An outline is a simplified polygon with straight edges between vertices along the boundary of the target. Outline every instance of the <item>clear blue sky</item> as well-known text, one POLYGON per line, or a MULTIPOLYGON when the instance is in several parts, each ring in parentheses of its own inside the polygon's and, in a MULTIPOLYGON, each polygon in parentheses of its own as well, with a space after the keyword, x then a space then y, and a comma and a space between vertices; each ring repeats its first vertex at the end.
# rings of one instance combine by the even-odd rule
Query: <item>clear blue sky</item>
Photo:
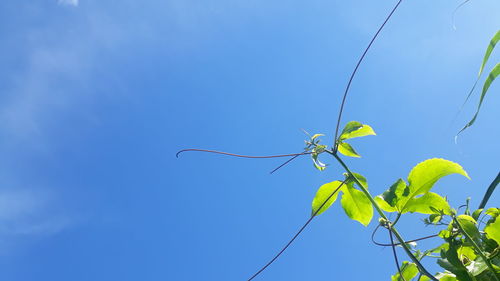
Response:
MULTIPOLYGON (((175 151, 189 147, 215 149, 246 154, 296 153, 302 149, 304 136, 300 129, 326 134, 325 141, 330 144, 341 94, 354 64, 395 1, 356 1, 172 0, 160 1, 56 0, 2 1, 0 5, 0 268, 2 280, 16 281, 141 280, 245 280, 277 252, 310 215, 310 203, 319 185, 341 178, 341 168, 328 158, 322 159, 332 164, 325 172, 316 171, 308 158, 299 159, 273 175, 268 174, 281 160, 244 160, 200 153, 186 153, 176 160, 175 151)), ((475 79, 488 40, 500 28, 500 4, 497 0, 471 1, 456 13, 454 30, 451 14, 460 1, 405 0, 373 47, 353 84, 343 121, 356 120, 372 125, 378 135, 352 141, 363 158, 347 160, 354 170, 366 176, 373 194, 380 194, 399 177, 405 178, 413 165, 428 158, 441 157, 460 163, 470 174, 472 181, 456 175, 444 178, 434 190, 448 196, 453 206, 461 205, 469 194, 475 207, 488 184, 498 172, 498 116, 500 85, 493 84, 475 126, 466 131, 455 146, 453 136, 473 113, 478 93, 453 124, 452 120, 475 79)), ((395 270, 390 250, 376 247, 368 241, 375 222, 367 228, 347 218, 338 204, 316 219, 291 248, 257 280, 387 280, 395 270)), ((401 230, 407 239, 434 232, 423 226, 418 215, 401 221, 401 230)), ((496 50, 490 60, 499 62, 500 50, 496 50)), ((498 205, 498 191, 489 202, 498 205)))

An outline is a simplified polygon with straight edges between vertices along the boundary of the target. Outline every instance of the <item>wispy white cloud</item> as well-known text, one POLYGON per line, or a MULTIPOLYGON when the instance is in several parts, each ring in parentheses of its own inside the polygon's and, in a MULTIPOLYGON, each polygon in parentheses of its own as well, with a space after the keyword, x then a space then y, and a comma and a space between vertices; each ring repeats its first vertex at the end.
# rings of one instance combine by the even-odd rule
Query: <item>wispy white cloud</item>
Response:
POLYGON ((62 5, 78 6, 79 2, 79 0, 58 0, 58 3, 62 5))
POLYGON ((59 232, 69 226, 71 221, 68 216, 53 208, 54 205, 57 205, 54 198, 49 191, 45 190, 13 189, 2 189, 0 192, 0 238, 4 244, 9 237, 50 235, 59 232))

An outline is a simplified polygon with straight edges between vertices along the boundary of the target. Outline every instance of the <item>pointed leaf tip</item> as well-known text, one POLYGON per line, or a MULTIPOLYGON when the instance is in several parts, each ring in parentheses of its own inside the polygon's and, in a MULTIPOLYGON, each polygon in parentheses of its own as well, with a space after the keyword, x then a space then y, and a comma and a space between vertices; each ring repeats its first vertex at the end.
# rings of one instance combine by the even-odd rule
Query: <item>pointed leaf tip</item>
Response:
POLYGON ((376 135, 374 131, 371 126, 355 121, 351 121, 346 124, 339 138, 340 141, 349 139, 371 135, 376 135))
POLYGON ((318 189, 314 198, 312 202, 312 211, 311 215, 316 216, 321 214, 327 210, 336 200, 338 196, 340 186, 344 183, 340 181, 334 181, 323 185, 318 189))

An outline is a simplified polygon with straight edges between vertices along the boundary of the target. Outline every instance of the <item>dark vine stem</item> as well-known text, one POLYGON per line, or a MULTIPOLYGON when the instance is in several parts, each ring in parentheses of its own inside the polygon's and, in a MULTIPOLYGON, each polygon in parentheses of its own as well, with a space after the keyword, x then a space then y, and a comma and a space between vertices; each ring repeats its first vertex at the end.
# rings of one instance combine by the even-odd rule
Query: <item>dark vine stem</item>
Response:
POLYGON ((320 206, 311 216, 295 235, 292 238, 271 260, 259 270, 251 277, 247 280, 250 281, 256 277, 261 273, 277 259, 294 241, 309 224, 318 213, 323 207, 330 199, 333 195, 335 195, 338 191, 345 183, 345 181, 343 181, 327 198, 320 206))
MULTIPOLYGON (((345 103, 351 84, 356 74, 358 69, 367 53, 378 36, 379 34, 402 2, 402 0, 399 0, 387 17, 383 23, 372 38, 370 42, 360 58, 357 63, 350 77, 343 96, 338 116, 336 125, 334 141, 336 142, 338 135, 338 133, 345 103)), ((335 142, 333 151, 336 152, 338 146, 335 142)))
POLYGON ((398 271, 400 276, 403 281, 407 281, 406 280, 403 275, 401 269, 399 265, 399 263, 395 247, 393 239, 393 237, 390 224, 389 223, 388 230, 388 231, 391 243, 391 247, 393 252, 393 254, 398 271))
POLYGON ((294 156, 283 163, 281 164, 270 172, 270 174, 272 174, 281 168, 289 163, 301 155, 296 155, 294 156))
MULTIPOLYGON (((380 226, 379 224, 374 230, 372 233, 371 237, 372 243, 378 246, 384 246, 382 247, 391 246, 398 246, 402 244, 400 243, 392 243, 390 244, 386 243, 382 243, 375 241, 375 235, 380 226)), ((432 238, 440 236, 436 234, 433 235, 431 235, 415 239, 411 240, 405 241, 405 243, 409 243, 416 242, 432 238)))
MULTIPOLYGON (((348 174, 355 182, 368 199, 369 199, 373 206, 379 214, 382 219, 388 222, 390 221, 381 208, 367 189, 353 174, 349 168, 337 154, 328 150, 324 150, 328 153, 332 155, 345 170, 348 174)), ((401 235, 396 229, 395 227, 391 227, 392 232, 396 237, 401 244, 406 253, 410 258, 417 266, 421 272, 434 281, 438 281, 420 262, 411 251, 411 250, 405 242, 405 241, 401 235)))
POLYGON ((463 227, 455 216, 453 216, 453 220, 460 231, 466 238, 471 244, 476 252, 478 253, 491 271, 496 281, 500 281, 498 274, 497 274, 495 269, 488 258, 477 244, 464 229, 463 227))
POLYGON ((496 177, 490 185, 487 190, 478 208, 479 209, 483 209, 486 205, 489 199, 496 187, 500 182, 500 172, 499 172, 496 177))
POLYGON ((199 152, 204 152, 218 154, 236 157, 244 158, 259 159, 279 158, 282 157, 297 157, 303 155, 311 154, 311 152, 306 152, 290 154, 275 155, 259 156, 244 155, 236 154, 225 152, 213 150, 201 149, 197 149, 191 148, 193 149, 183 149, 179 151, 176 154, 177 159, 181 153, 190 151, 199 152))

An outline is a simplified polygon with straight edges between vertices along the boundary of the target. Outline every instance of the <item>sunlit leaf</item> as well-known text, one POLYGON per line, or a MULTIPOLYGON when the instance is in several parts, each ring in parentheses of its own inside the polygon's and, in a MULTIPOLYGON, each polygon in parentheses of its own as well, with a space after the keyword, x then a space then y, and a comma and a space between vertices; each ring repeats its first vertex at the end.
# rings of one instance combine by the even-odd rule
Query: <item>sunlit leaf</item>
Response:
MULTIPOLYGON (((358 173, 353 172, 352 174, 357 180, 364 188, 368 189, 368 186, 367 181, 365 177, 358 173)), ((352 183, 357 183, 348 173, 344 173, 345 179, 347 184, 352 183)))
MULTIPOLYGON (((439 274, 435 276, 438 280, 443 281, 458 281, 458 280, 454 274, 448 273, 439 273, 439 274)), ((422 279, 419 281, 423 281, 422 279)), ((430 279, 426 279, 424 280, 428 280, 430 279)))
POLYGON ((324 136, 324 134, 316 134, 312 136, 311 139, 312 140, 314 140, 319 137, 324 136))
POLYGON ((472 281, 474 280, 469 273, 467 269, 458 256, 457 252, 457 248, 453 244, 449 244, 448 250, 442 250, 441 253, 442 258, 438 260, 438 264, 443 268, 451 272, 456 275, 457 279, 461 281, 472 281))
POLYGON ((480 243, 481 241, 481 235, 478 229, 477 228, 477 224, 475 220, 470 216, 466 215, 460 215, 457 217, 457 221, 461 224, 460 225, 463 229, 476 243, 480 243))
POLYGON ((424 161, 418 164, 413 168, 409 174, 408 179, 409 184, 410 194, 414 196, 418 195, 423 194, 429 191, 436 182, 441 178, 448 175, 455 174, 460 174, 470 179, 464 169, 458 164, 451 161, 439 158, 432 158, 424 161))
POLYGON ((406 261, 404 261, 402 266, 401 267, 401 274, 403 275, 404 279, 402 279, 398 271, 395 275, 391 275, 391 281, 397 281, 410 280, 415 277, 418 273, 419 271, 417 265, 414 263, 410 263, 406 261))
POLYGON ((384 200, 384 198, 380 195, 374 198, 377 203, 381 209, 387 212, 396 212, 397 210, 396 208, 392 206, 384 200))
POLYGON ((410 199, 406 205, 404 212, 416 212, 424 214, 432 214, 437 213, 432 209, 436 209, 443 212, 445 214, 449 215, 451 209, 446 199, 435 193, 429 192, 422 196, 417 198, 410 199))
MULTIPOLYGON (((398 203, 403 196, 404 192, 408 193, 407 186, 404 180, 400 179, 398 179, 390 188, 381 195, 377 196, 378 197, 383 199, 390 208, 386 208, 389 209, 398 210, 397 205, 398 207, 398 203)), ((385 209, 384 210, 391 212, 393 212, 385 209)))
POLYGON ((483 210, 484 209, 478 209, 474 211, 472 215, 472 218, 477 221, 483 210))
POLYGON ((369 135, 376 135, 372 128, 368 125, 355 121, 350 121, 352 122, 347 123, 342 132, 339 138, 340 141, 358 137, 361 137, 369 135))
POLYGON ((349 143, 341 142, 338 146, 338 152, 346 156, 359 158, 361 157, 354 149, 349 143))
POLYGON ((500 215, 500 208, 490 208, 486 210, 485 213, 490 216, 494 218, 495 218, 500 215))
POLYGON ((485 53, 482 64, 480 68, 479 76, 482 74, 484 67, 486 64, 492 52, 496 45, 500 40, 500 31, 499 29, 491 40, 489 44, 485 53))
POLYGON ((411 171, 408 177, 409 187, 409 192, 408 196, 403 196, 407 199, 401 199, 398 206, 401 211, 404 211, 408 202, 413 198, 419 195, 427 193, 439 179, 445 176, 453 174, 460 174, 468 178, 470 178, 460 165, 448 160, 437 158, 426 160, 416 165, 411 171))
POLYGON ((473 125, 478 115, 483 102, 485 96, 490 86, 495 79, 500 73, 500 63, 499 63, 495 65, 495 66, 488 76, 483 86, 483 87, 478 105, 475 113, 472 119, 459 131, 457 135, 459 134, 469 127, 473 125))
POLYGON ((488 267, 486 263, 480 258, 477 260, 473 261, 467 266, 467 270, 474 276, 477 276, 483 272, 488 269, 488 267))
POLYGON ((311 154, 311 155, 315 168, 321 171, 324 171, 322 170, 326 169, 326 164, 322 163, 318 158, 318 154, 316 153, 311 154))
POLYGON ((341 181, 335 181, 322 185, 318 190, 312 202, 312 215, 319 215, 328 209, 336 200, 338 196, 339 190, 332 195, 333 192, 343 184, 341 181), (328 200, 325 204, 324 202, 328 199, 328 200))
POLYGON ((471 246, 462 246, 458 249, 457 253, 460 259, 463 260, 466 258, 467 259, 471 261, 475 260, 477 256, 474 250, 471 246))
POLYGON ((496 45, 500 39, 500 29, 493 37, 490 42, 485 53, 476 81, 473 86, 468 95, 464 103, 465 104, 468 100, 473 92, 483 72, 485 66, 488 61, 491 54, 496 45))
POLYGON ((363 192, 358 190, 354 188, 352 183, 345 185, 342 189, 343 193, 341 201, 342 206, 346 214, 352 219, 358 221, 365 226, 369 224, 373 216, 373 209, 370 201, 363 192))
POLYGON ((500 244, 500 219, 497 218, 495 221, 487 225, 484 229, 485 233, 487 234, 488 238, 492 239, 496 241, 499 246, 500 244))

